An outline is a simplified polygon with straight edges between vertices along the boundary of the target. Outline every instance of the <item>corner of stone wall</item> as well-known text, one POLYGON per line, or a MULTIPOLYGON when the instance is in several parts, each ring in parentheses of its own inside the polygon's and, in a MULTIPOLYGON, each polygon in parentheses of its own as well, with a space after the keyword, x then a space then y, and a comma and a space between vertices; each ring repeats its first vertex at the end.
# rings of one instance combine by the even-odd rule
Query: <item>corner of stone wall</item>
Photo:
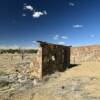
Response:
POLYGON ((30 64, 29 68, 29 72, 30 74, 29 75, 31 79, 38 78, 40 81, 42 78, 42 48, 40 47, 38 47, 38 51, 32 62, 30 64))

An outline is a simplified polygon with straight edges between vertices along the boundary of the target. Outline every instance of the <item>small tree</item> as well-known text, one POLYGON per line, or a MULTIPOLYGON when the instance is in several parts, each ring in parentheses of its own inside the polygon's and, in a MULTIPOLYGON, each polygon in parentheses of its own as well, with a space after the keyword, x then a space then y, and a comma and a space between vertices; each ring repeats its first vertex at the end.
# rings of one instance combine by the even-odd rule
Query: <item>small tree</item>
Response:
POLYGON ((19 48, 19 53, 21 56, 22 61, 23 60, 25 55, 24 56, 25 53, 23 49, 19 48))

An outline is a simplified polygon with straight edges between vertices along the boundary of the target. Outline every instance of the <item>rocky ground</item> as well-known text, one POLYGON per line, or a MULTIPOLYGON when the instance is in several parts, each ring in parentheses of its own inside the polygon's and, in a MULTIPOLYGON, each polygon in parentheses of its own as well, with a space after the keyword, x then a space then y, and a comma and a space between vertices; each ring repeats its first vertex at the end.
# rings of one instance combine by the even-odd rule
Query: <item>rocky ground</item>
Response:
POLYGON ((7 61, 5 61, 7 65, 4 65, 2 61, 0 64, 1 69, 0 74, 0 100, 100 100, 100 63, 98 62, 90 62, 82 63, 81 65, 73 66, 73 68, 68 69, 64 72, 55 72, 54 74, 47 76, 44 77, 42 81, 31 79, 29 77, 26 69, 28 68, 29 64, 29 62, 28 61, 18 62, 15 64, 8 64, 7 61), (4 70, 3 69, 2 65, 3 67, 4 66, 4 70), (12 65, 11 67, 9 66, 12 65))

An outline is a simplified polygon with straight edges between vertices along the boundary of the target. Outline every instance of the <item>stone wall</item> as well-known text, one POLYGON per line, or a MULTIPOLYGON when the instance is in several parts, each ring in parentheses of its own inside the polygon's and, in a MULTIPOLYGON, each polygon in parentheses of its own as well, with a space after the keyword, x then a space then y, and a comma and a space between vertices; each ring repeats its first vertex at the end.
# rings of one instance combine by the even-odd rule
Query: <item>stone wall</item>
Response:
POLYGON ((71 64, 80 64, 84 62, 93 62, 98 61, 99 63, 100 59, 100 46, 89 46, 77 47, 73 47, 60 45, 52 44, 44 42, 39 41, 39 46, 40 44, 36 57, 34 57, 33 61, 30 65, 30 70, 31 68, 30 74, 31 72, 30 76, 32 77, 36 77, 40 79, 44 76, 48 74, 54 73, 56 71, 63 71, 71 64))
POLYGON ((29 75, 31 79, 37 78, 40 79, 42 78, 42 48, 40 47, 39 46, 37 54, 35 55, 33 60, 30 64, 29 71, 29 75))
POLYGON ((71 63, 78 64, 82 63, 83 62, 91 62, 100 61, 100 46, 85 46, 81 47, 72 47, 71 50, 71 63))
POLYGON ((40 46, 38 50, 38 52, 36 56, 37 57, 34 57, 33 61, 30 65, 30 76, 39 78, 40 79, 45 75, 50 74, 56 71, 63 71, 69 66, 70 62, 70 48, 69 46, 65 46, 53 44, 48 43, 44 42, 38 41, 40 46))

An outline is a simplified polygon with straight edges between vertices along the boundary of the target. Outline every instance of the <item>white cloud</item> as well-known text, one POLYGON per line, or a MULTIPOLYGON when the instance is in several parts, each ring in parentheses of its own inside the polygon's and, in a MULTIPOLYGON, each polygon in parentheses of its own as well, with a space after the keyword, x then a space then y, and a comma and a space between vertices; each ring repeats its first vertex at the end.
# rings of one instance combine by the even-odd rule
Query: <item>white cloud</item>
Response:
POLYGON ((63 36, 60 35, 56 35, 52 38, 55 40, 62 39, 68 39, 68 37, 63 35, 63 36))
POLYGON ((75 3, 71 2, 69 2, 69 6, 75 6, 75 3))
POLYGON ((33 7, 30 5, 24 4, 24 9, 26 9, 32 11, 33 11, 33 7))
POLYGON ((34 17, 32 18, 39 18, 40 16, 47 15, 47 12, 45 11, 41 12, 43 11, 34 11, 32 16, 34 17))
POLYGON ((58 40, 59 39, 59 35, 55 35, 54 38, 54 40, 58 40))
POLYGON ((95 38, 95 35, 93 34, 90 35, 91 38, 95 38))
POLYGON ((68 37, 66 36, 61 36, 62 39, 68 39, 68 37))
POLYGON ((74 27, 72 28, 82 28, 83 26, 84 25, 77 24, 72 26, 74 27))
POLYGON ((61 41, 57 44, 64 45, 65 45, 65 42, 61 41))
POLYGON ((24 13, 21 15, 24 17, 27 15, 24 13))
POLYGON ((32 41, 33 44, 32 45, 36 47, 40 46, 38 45, 40 44, 36 41, 32 41))
MULTIPOLYGON (((42 11, 37 11, 30 5, 26 5, 28 4, 24 3, 24 10, 28 10, 31 11, 33 19, 34 18, 39 18, 40 16, 47 15, 47 11, 46 10, 42 11)), ((26 16, 26 14, 22 14, 22 16, 26 16)))
POLYGON ((43 15, 43 13, 39 11, 35 11, 37 12, 34 12, 32 16, 35 18, 38 18, 43 15))
POLYGON ((28 4, 24 3, 24 7, 25 6, 28 4))
POLYGON ((47 11, 45 10, 44 9, 44 14, 47 15, 47 11))
POLYGON ((34 44, 38 43, 36 41, 32 41, 33 45, 34 44))

